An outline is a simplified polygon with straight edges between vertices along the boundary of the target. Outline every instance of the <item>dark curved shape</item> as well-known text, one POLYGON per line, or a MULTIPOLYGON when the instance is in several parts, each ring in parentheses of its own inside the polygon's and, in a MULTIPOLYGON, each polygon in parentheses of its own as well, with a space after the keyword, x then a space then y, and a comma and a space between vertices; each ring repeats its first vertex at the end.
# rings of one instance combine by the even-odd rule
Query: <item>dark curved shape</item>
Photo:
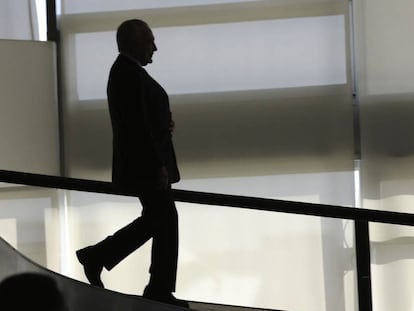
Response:
MULTIPOLYGON (((20 253, 0 237, 0 282, 7 277, 11 275, 27 272, 32 272, 39 273, 52 277, 57 283, 59 288, 63 294, 65 300, 68 307, 69 311, 110 311, 114 310, 127 311, 145 310, 146 311, 168 311, 189 310, 186 309, 149 300, 139 296, 124 294, 109 290, 96 287, 70 278, 54 272, 43 267, 34 262, 20 253)), ((218 311, 222 310, 235 311, 250 311, 254 310, 261 311, 265 311, 265 309, 260 309, 195 302, 190 302, 190 308, 194 310, 207 311, 218 311)))

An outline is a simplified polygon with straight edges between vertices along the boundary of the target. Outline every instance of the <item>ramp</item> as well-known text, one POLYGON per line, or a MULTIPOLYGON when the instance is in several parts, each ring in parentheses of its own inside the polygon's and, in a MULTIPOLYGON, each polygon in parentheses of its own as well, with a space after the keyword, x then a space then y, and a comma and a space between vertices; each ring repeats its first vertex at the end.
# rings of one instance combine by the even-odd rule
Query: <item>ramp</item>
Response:
MULTIPOLYGON (((109 290, 95 287, 51 271, 39 265, 20 253, 0 237, 0 281, 9 276, 14 274, 26 272, 36 272, 46 274, 55 279, 65 298, 69 311, 135 311, 139 310, 152 311, 172 311, 189 310, 182 308, 152 301, 139 296, 124 294, 109 290)), ((191 310, 208 311, 263 311, 266 309, 259 309, 236 306, 232 306, 208 303, 189 301, 191 310)))

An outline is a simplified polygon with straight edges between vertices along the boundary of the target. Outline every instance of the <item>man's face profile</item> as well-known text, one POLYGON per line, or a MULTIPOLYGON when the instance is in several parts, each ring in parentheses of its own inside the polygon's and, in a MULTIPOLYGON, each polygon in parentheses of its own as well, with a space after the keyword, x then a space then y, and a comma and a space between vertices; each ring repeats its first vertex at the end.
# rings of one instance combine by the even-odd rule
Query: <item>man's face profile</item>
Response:
POLYGON ((136 29, 135 33, 136 43, 135 49, 137 53, 134 55, 138 60, 141 64, 143 66, 147 65, 148 63, 152 63, 152 58, 153 54, 157 49, 155 43, 155 39, 151 30, 149 27, 147 27, 140 29, 136 29))

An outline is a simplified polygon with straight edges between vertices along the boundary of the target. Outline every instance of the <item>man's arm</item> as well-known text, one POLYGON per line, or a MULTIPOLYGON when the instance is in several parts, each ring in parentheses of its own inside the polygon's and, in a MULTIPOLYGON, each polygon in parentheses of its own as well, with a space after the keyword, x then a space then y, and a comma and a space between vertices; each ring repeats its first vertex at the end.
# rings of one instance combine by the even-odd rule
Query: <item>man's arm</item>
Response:
POLYGON ((128 146, 129 154, 128 156, 141 162, 144 170, 158 180, 160 184, 166 182, 160 182, 166 179, 168 180, 168 174, 164 164, 160 146, 153 132, 154 125, 151 118, 149 106, 151 103, 146 103, 145 88, 145 72, 141 72, 134 67, 130 67, 122 72, 116 73, 113 78, 114 82, 112 86, 114 96, 116 96, 115 102, 120 105, 118 108, 120 115, 120 127, 122 132, 118 136, 122 141, 122 145, 128 146))

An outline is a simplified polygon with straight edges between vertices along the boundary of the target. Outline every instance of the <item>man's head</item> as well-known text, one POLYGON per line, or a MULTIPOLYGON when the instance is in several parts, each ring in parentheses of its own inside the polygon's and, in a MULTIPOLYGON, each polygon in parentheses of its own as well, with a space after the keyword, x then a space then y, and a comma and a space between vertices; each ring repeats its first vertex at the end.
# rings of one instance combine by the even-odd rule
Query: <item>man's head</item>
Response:
POLYGON ((154 42, 154 37, 152 32, 150 28, 147 23, 141 20, 137 19, 133 19, 125 21, 118 27, 117 34, 117 40, 118 48, 119 52, 129 55, 139 61, 142 66, 144 66, 152 62, 152 56, 154 52, 157 48, 154 42))

